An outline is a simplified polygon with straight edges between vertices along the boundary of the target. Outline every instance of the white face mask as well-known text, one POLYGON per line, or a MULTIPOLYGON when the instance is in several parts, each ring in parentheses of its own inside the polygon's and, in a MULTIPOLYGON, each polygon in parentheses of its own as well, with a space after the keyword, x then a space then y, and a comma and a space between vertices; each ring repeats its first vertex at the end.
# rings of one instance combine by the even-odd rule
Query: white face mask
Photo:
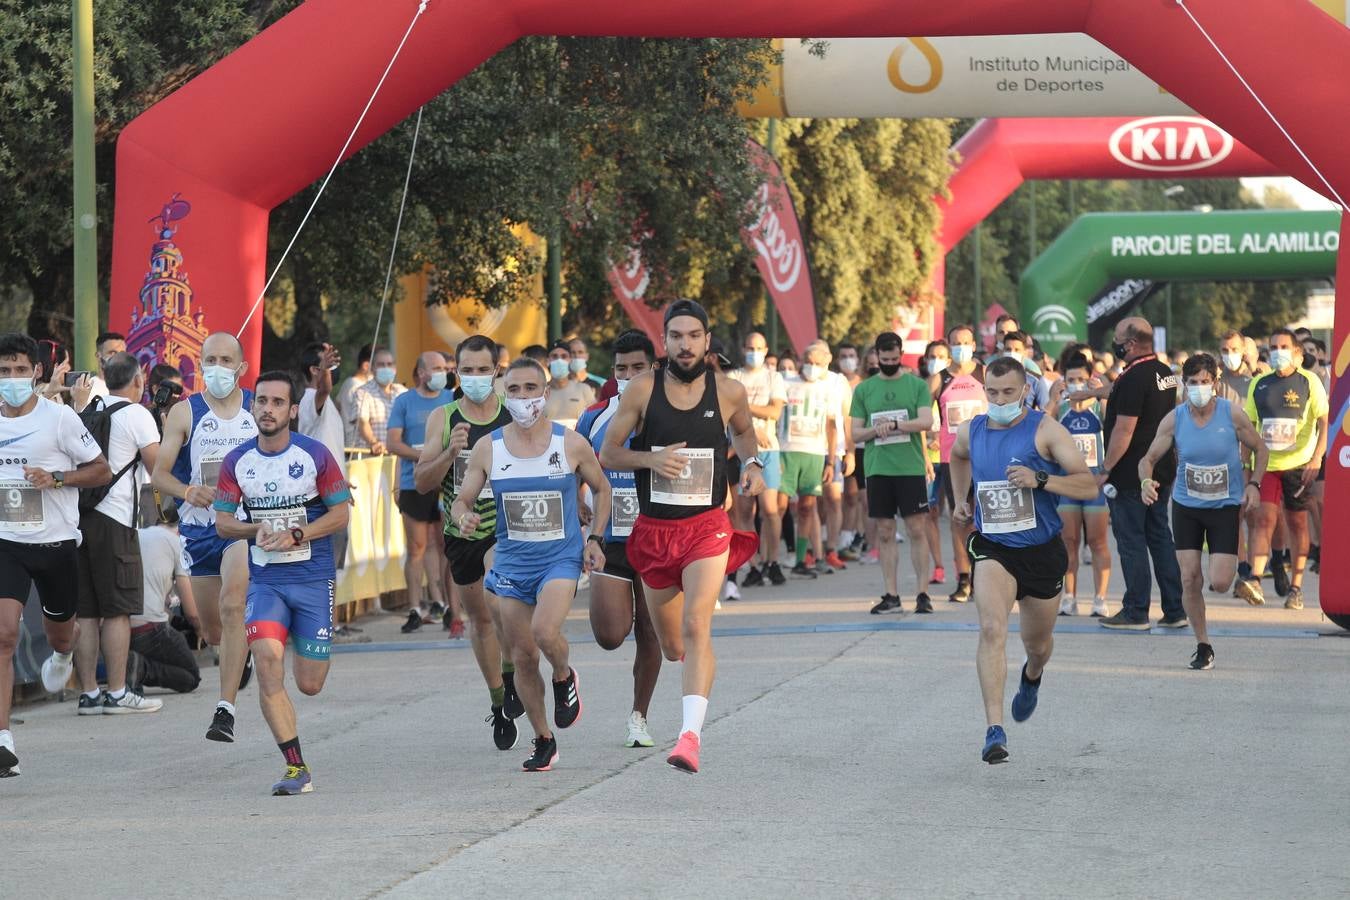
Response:
POLYGON ((448 377, 446 372, 437 372, 431 374, 428 380, 427 386, 429 390, 439 392, 444 390, 448 382, 448 377))
POLYGON ((858 361, 856 357, 841 357, 839 360, 839 369, 845 374, 852 374, 856 372, 858 367, 858 361))
POLYGON ((809 382, 814 382, 819 378, 823 367, 808 363, 801 367, 801 375, 803 379, 809 382))
POLYGON ((615 379, 617 394, 622 395, 626 389, 631 380, 632 379, 615 379))
POLYGON ((218 400, 223 400, 232 393, 237 383, 237 372, 224 366, 213 365, 204 367, 203 377, 207 391, 218 400))
POLYGON ((1187 394, 1189 402, 1196 407, 1204 407, 1209 403, 1213 396, 1214 386, 1208 383, 1203 385, 1187 385, 1187 394))
POLYGON ((927 362, 927 370, 929 375, 935 375, 949 367, 949 361, 941 358, 930 358, 927 362))
POLYGON ((534 425, 542 415, 546 404, 546 396, 530 398, 505 398, 504 405, 516 424, 523 428, 528 428, 534 425))
POLYGON ((1226 368, 1231 371, 1237 371, 1243 363, 1244 359, 1242 352, 1225 352, 1221 354, 1223 362, 1226 368))

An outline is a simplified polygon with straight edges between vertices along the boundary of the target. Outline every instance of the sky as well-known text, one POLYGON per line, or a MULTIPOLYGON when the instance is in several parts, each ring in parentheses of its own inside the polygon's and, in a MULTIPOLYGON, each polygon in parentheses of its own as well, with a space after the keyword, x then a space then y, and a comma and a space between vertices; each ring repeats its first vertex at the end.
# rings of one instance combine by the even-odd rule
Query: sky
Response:
POLYGON ((1337 208, 1334 203, 1291 177, 1284 176, 1280 177, 1251 177, 1239 179, 1258 202, 1263 195, 1266 185, 1272 185, 1289 194, 1301 208, 1311 210, 1324 210, 1337 208))

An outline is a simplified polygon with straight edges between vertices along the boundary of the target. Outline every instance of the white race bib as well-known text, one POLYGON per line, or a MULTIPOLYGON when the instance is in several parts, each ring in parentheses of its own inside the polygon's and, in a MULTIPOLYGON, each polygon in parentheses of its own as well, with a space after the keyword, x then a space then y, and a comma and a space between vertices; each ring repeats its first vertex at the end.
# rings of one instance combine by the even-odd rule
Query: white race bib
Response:
MULTIPOLYGON (((909 421, 909 410, 894 410, 874 413, 870 414, 869 425, 874 428, 880 421, 892 421, 898 423, 909 421)), ((874 445, 886 445, 904 443, 911 440, 912 434, 896 431, 885 437, 878 437, 873 440, 874 445)))
POLYGON ((957 434, 960 425, 976 416, 985 412, 986 408, 986 400, 978 398, 950 401, 945 404, 946 420, 946 429, 949 434, 957 434))
POLYGON ((1089 468, 1094 468, 1100 465, 1100 450, 1097 433, 1089 434, 1073 434, 1074 442, 1089 468))
MULTIPOLYGON (((459 452, 452 465, 453 469, 452 485, 455 496, 459 495, 471 454, 470 450, 466 449, 459 452)), ((494 496, 489 479, 485 479, 484 486, 478 495, 480 499, 490 499, 494 496)))
MULTIPOLYGON (((249 509, 251 520, 254 524, 267 523, 272 532, 289 532, 292 528, 303 527, 308 524, 305 508, 297 506, 271 510, 263 510, 249 509)), ((309 540, 289 549, 277 551, 266 551, 255 545, 251 546, 250 551, 253 562, 259 566, 306 561, 311 559, 311 548, 309 540)))
POLYGON ((1203 466, 1187 463, 1185 469, 1185 482, 1187 495, 1198 500, 1228 500, 1230 490, 1229 469, 1226 464, 1203 466))
POLYGON ((214 490, 217 485, 219 473, 223 463, 224 455, 219 456, 202 458, 199 464, 199 468, 201 475, 201 484, 214 490))
MULTIPOLYGON (((693 506, 711 506, 714 470, 714 450, 710 448, 686 448, 679 449, 678 453, 686 458, 684 470, 674 478, 669 478, 652 469, 650 498, 652 502, 670 505, 693 506)), ((655 453, 664 450, 663 446, 651 448, 655 453)))
POLYGON ((1269 450, 1274 451, 1284 451, 1293 448, 1297 439, 1298 420, 1287 418, 1268 418, 1261 421, 1261 435, 1269 450))
POLYGON ((615 538, 630 536, 637 517, 639 513, 639 504, 635 488, 623 487, 613 487, 612 494, 611 529, 615 538))
POLYGON ((1003 534, 1031 530, 1037 527, 1037 517, 1033 489, 1016 487, 1006 480, 978 482, 975 493, 981 519, 980 532, 988 534, 1003 534))
POLYGON ((42 498, 38 489, 25 480, 0 481, 0 531, 18 534, 42 531, 44 525, 44 511, 42 498))
POLYGON ((802 438, 815 438, 822 433, 824 421, 822 416, 804 415, 789 415, 788 433, 791 437, 802 438))
POLYGON ((502 509, 506 518, 508 537, 512 540, 524 542, 547 542, 560 540, 564 537, 563 506, 562 494, 557 491, 537 491, 533 492, 509 492, 502 495, 502 509))

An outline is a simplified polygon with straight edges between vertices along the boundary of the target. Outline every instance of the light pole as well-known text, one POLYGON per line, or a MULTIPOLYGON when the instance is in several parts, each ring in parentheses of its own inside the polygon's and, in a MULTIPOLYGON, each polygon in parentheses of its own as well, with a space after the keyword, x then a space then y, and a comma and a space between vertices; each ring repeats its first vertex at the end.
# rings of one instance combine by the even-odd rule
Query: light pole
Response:
POLYGON ((73 146, 74 182, 73 186, 74 262, 74 364, 80 370, 94 370, 96 366, 95 337, 98 331, 97 217, 96 208, 94 137, 95 122, 93 62, 93 0, 72 0, 73 44, 73 146))

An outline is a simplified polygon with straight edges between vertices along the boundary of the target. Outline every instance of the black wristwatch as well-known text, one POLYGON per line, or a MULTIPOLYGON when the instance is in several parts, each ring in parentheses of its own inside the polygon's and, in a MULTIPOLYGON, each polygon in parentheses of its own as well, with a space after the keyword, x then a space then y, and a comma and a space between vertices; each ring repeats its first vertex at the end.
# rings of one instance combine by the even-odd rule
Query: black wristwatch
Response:
POLYGON ((1048 472, 1044 470, 1038 470, 1035 472, 1036 484, 1036 489, 1044 489, 1050 476, 1048 472))
POLYGON ((587 541, 593 541, 603 548, 605 543, 603 537, 595 534, 592 534, 587 536, 587 541))
POLYGON ((299 527, 294 527, 290 529, 290 533, 296 546, 298 546, 303 543, 304 535, 303 529, 299 527))
POLYGON ((60 488, 64 487, 64 477, 65 473, 61 471, 54 471, 50 473, 53 479, 54 485, 55 487, 60 488))

